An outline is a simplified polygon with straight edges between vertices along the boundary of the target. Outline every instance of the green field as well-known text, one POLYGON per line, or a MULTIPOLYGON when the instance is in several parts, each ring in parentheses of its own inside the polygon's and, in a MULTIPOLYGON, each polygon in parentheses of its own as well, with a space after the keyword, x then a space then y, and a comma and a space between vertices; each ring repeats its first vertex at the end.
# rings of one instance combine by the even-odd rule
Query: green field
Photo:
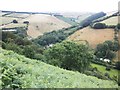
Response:
POLYGON ((0 75, 1 80, 0 83, 0 88, 4 87, 7 88, 11 88, 9 87, 15 88, 19 87, 20 88, 116 88, 119 86, 114 82, 106 80, 102 80, 95 77, 89 76, 84 75, 86 74, 82 74, 78 72, 75 72, 66 70, 50 65, 44 63, 40 61, 34 60, 29 59, 23 56, 17 54, 11 51, 4 50, 0 48, 0 61, 1 59, 0 66, 0 72, 2 72, 0 75))
POLYGON ((117 69, 112 69, 109 71, 106 70, 106 67, 101 65, 95 64, 92 63, 91 65, 92 67, 96 67, 98 70, 104 74, 107 73, 109 73, 110 77, 117 76, 118 78, 118 72, 120 72, 120 71, 116 70, 117 69))

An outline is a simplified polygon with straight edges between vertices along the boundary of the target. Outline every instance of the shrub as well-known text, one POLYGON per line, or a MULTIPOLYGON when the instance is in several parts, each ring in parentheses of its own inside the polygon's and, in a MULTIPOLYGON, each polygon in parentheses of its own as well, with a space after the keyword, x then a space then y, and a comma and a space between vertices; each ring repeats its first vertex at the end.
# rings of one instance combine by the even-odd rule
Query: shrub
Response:
POLYGON ((34 49, 29 46, 26 46, 23 51, 23 53, 26 57, 30 58, 34 58, 35 53, 34 49))
POLYGON ((105 73, 104 75, 109 78, 110 78, 110 77, 109 73, 105 73))
POLYGON ((97 46, 95 52, 96 57, 99 58, 106 58, 111 60, 116 56, 115 52, 118 51, 119 47, 118 49, 119 46, 117 42, 115 41, 113 42, 108 40, 108 41, 103 42, 105 43, 99 44, 97 46))
POLYGON ((120 70, 120 61, 119 61, 117 63, 116 61, 115 67, 116 65, 116 69, 120 70))
POLYGON ((102 29, 106 28, 106 24, 102 23, 98 23, 94 24, 93 28, 98 29, 102 29))
POLYGON ((18 23, 18 21, 17 20, 13 20, 13 23, 18 23))
POLYGON ((110 66, 107 66, 106 69, 108 71, 112 70, 111 69, 110 66))
POLYGON ((76 43, 68 41, 63 41, 65 42, 59 43, 57 44, 45 51, 44 53, 47 59, 47 62, 50 64, 64 68, 70 70, 76 70, 82 72, 84 72, 87 68, 88 70, 89 64, 90 66, 90 61, 93 59, 93 55, 90 51, 87 46, 80 44, 80 45, 76 43))
POLYGON ((118 29, 120 29, 120 23, 118 23, 117 26, 118 29))
POLYGON ((29 24, 29 21, 24 21, 23 23, 25 24, 29 24))

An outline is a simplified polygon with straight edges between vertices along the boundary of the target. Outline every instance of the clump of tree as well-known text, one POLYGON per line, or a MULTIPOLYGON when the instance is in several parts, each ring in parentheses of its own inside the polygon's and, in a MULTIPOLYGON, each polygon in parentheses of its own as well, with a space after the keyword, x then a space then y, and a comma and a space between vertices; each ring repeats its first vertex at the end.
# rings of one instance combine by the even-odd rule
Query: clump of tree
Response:
POLYGON ((68 41, 64 41, 64 42, 56 44, 52 47, 46 50, 45 49, 44 55, 46 56, 47 62, 48 63, 52 65, 58 66, 65 69, 70 70, 75 70, 81 72, 83 72, 88 69, 89 65, 90 65, 90 61, 93 59, 93 55, 87 46, 80 44, 78 44, 74 42, 68 41))
POLYGON ((16 20, 11 21, 14 23, 18 23, 18 21, 16 20))
POLYGON ((118 23, 117 26, 118 29, 120 29, 120 23, 118 23))
POLYGON ((33 41, 35 42, 42 46, 49 46, 50 44, 54 44, 62 41, 66 39, 69 35, 73 34, 76 30, 78 30, 82 28, 81 26, 72 26, 68 28, 64 28, 60 30, 56 31, 48 32, 49 33, 44 33, 44 35, 40 36, 36 39, 33 41))
POLYGON ((116 65, 116 69, 120 70, 120 61, 119 61, 117 63, 116 61, 115 67, 116 65))
POLYGON ((103 12, 99 12, 99 13, 94 14, 90 16, 83 21, 81 22, 81 26, 85 27, 91 24, 92 22, 93 21, 106 15, 107 14, 103 12))
POLYGON ((95 23, 93 26, 94 29, 105 29, 107 27, 105 23, 95 23))
POLYGON ((29 21, 24 21, 23 23, 25 24, 29 24, 29 21))
POLYGON ((31 41, 27 39, 27 38, 20 35, 18 31, 18 33, 10 32, 2 32, 2 47, 3 49, 12 50, 17 53, 25 56, 29 58, 42 60, 41 59, 39 56, 43 53, 43 49, 40 45, 36 44, 35 44, 31 41))
POLYGON ((95 52, 95 54, 97 58, 101 58, 105 59, 106 58, 112 60, 114 57, 115 59, 116 54, 114 53, 119 50, 119 43, 116 41, 113 42, 108 40, 108 41, 103 42, 105 43, 99 44, 97 46, 95 52))
POLYGON ((64 40, 66 37, 68 35, 61 31, 60 32, 54 31, 53 32, 44 34, 45 35, 41 36, 37 39, 34 41, 37 41, 38 44, 44 46, 49 46, 51 44, 55 44, 56 42, 60 42, 64 40))

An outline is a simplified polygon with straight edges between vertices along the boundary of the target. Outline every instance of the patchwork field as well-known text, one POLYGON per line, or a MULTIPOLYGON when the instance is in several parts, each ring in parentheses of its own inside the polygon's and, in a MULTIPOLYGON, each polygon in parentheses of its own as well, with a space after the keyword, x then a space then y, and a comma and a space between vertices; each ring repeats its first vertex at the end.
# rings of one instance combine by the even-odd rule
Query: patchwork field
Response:
POLYGON ((1 16, 0 15, 0 28, 10 28, 19 27, 23 27, 27 25, 25 24, 23 24, 22 19, 27 18, 29 15, 30 17, 30 14, 26 14, 22 13, 24 14, 20 13, 11 13, 7 15, 3 16, 1 15, 8 14, 6 13, 0 12, 1 16), (13 20, 17 20, 19 22, 17 24, 13 23, 12 24, 13 20))
POLYGON ((113 40, 114 36, 114 30, 112 29, 93 29, 89 27, 86 27, 86 28, 76 31, 75 33, 68 37, 68 41, 69 40, 80 42, 83 41, 81 42, 86 41, 88 42, 90 47, 95 48, 97 44, 102 43, 107 40, 113 40))
POLYGON ((105 23, 107 25, 117 25, 118 23, 118 18, 120 18, 120 16, 114 16, 116 17, 112 17, 101 22, 101 23, 105 23))
POLYGON ((42 33, 49 32, 55 30, 61 29, 64 28, 72 26, 71 25, 61 20, 60 20, 53 16, 42 14, 34 14, 36 15, 31 15, 31 16, 23 20, 24 21, 29 21, 28 32, 27 30, 28 35, 32 37, 33 38, 39 37, 37 36, 44 34, 42 33))
POLYGON ((0 25, 5 24, 7 24, 13 21, 14 20, 18 20, 18 18, 8 17, 0 17, 0 21, 1 19, 0 25))

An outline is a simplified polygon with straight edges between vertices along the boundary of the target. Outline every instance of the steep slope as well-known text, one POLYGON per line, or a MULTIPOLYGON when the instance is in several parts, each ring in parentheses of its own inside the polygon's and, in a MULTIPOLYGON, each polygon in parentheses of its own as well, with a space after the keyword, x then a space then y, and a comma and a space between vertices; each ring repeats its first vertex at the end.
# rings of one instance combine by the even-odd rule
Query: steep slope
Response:
POLYGON ((102 43, 107 40, 113 40, 114 38, 114 30, 112 29, 93 29, 89 27, 87 27, 82 29, 81 29, 75 32, 75 33, 68 37, 68 40, 71 40, 79 42, 87 41, 88 42, 90 47, 95 48, 97 44, 102 43))
POLYGON ((28 32, 27 30, 28 35, 34 38, 39 37, 37 36, 44 34, 42 33, 49 32, 55 30, 61 29, 64 28, 72 26, 71 25, 61 20, 60 20, 57 18, 53 16, 45 14, 34 14, 32 15, 28 18, 24 19, 24 21, 29 21, 30 22, 28 28, 28 32))
POLYGON ((2 72, 2 74, 0 74, 0 77, 2 81, 0 81, 0 86, 2 83, 2 87, 1 85, 0 88, 3 87, 8 88, 10 87, 15 88, 19 87, 26 88, 63 88, 61 87, 66 88, 117 88, 117 84, 111 81, 97 79, 96 77, 87 76, 83 74, 76 72, 66 70, 46 64, 42 62, 36 60, 32 60, 24 57, 24 56, 19 55, 11 51, 7 51, 0 48, 0 72, 2 72))

